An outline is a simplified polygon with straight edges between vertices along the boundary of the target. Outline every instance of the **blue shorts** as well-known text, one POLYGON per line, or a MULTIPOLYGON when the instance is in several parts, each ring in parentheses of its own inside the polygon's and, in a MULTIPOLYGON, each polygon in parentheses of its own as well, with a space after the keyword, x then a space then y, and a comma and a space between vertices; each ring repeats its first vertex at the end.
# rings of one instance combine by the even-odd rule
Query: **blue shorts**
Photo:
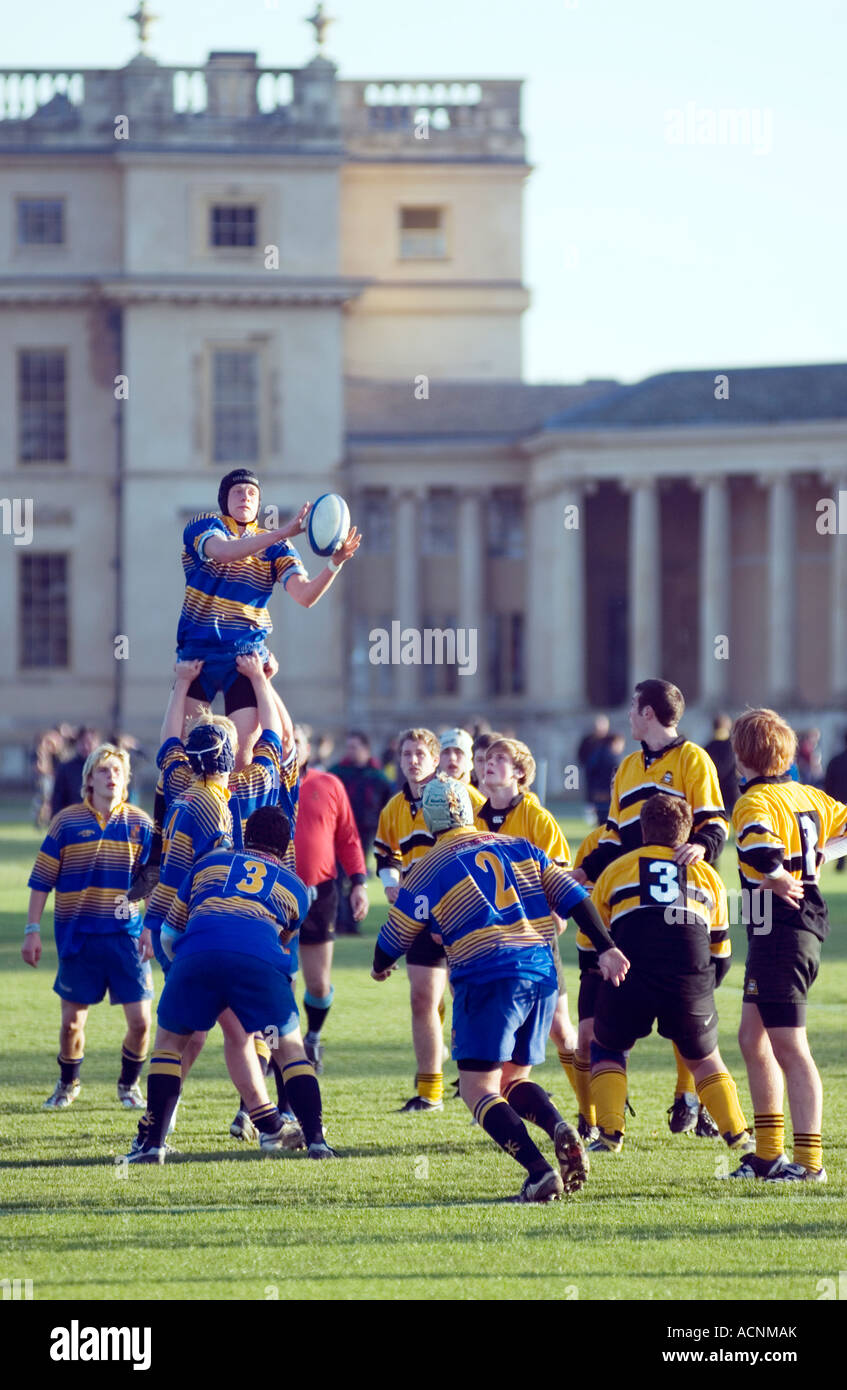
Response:
POLYGON ((211 702, 219 690, 225 693, 240 678, 235 659, 238 654, 258 653, 264 663, 269 659, 269 652, 264 639, 252 643, 248 638, 233 643, 232 647, 206 654, 190 647, 177 649, 177 660, 203 659, 204 665, 199 675, 192 684, 192 690, 201 689, 207 701, 211 702))
POLYGON ((60 959, 53 990, 63 999, 86 1005, 99 1003, 108 991, 111 1005, 128 1004, 153 998, 152 972, 149 961, 141 961, 138 949, 138 939, 122 932, 104 934, 86 933, 81 935, 81 948, 77 953, 60 959))
POLYGON ((462 981, 456 983, 452 1013, 453 1027, 452 1058, 461 1064, 463 1059, 487 1060, 493 1063, 514 1062, 519 1065, 539 1065, 545 1061, 547 1042, 559 995, 557 981, 509 977, 480 982, 462 981))
POLYGON ((161 945, 161 927, 150 927, 151 935, 151 940, 155 959, 160 966, 166 977, 173 963, 164 952, 161 945))
POLYGON ((259 957, 228 951, 208 950, 175 955, 158 1006, 158 1024, 169 1032, 184 1034, 196 1031, 209 1031, 224 1010, 230 1007, 247 1033, 263 1032, 274 1027, 281 1037, 293 1031, 299 1024, 299 1015, 289 976, 277 966, 259 957))

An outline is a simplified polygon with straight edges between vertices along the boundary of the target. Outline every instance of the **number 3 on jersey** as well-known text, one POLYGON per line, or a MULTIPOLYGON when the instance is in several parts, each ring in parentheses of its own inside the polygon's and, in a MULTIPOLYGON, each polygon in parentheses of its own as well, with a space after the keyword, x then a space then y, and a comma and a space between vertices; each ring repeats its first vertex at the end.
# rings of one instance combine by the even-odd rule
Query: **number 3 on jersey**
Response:
POLYGON ((643 906, 658 905, 665 906, 677 902, 685 896, 685 869, 671 860, 660 859, 646 860, 641 859, 640 864, 640 877, 641 901, 643 906))
POLYGON ((236 854, 228 875, 224 890, 224 895, 246 895, 264 901, 268 898, 277 878, 277 868, 264 861, 236 854))

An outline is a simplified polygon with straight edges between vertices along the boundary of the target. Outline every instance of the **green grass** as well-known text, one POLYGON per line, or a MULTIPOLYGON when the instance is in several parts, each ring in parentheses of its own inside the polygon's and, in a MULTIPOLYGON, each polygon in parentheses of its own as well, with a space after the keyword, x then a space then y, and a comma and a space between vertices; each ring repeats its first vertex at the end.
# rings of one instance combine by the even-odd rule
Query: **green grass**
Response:
MULTIPOLYGON (((824 1079, 827 1187, 724 1185, 713 1176, 727 1153, 721 1144, 669 1135, 665 1116, 675 1077, 670 1045, 654 1036, 637 1047, 631 1065, 631 1094, 636 1111, 622 1156, 596 1159, 588 1185, 574 1200, 540 1208, 504 1204, 523 1174, 475 1127, 460 1102, 447 1101, 444 1115, 400 1119, 391 1112, 410 1094, 413 1070, 406 985, 400 972, 382 986, 369 979, 373 937, 383 914, 379 888, 362 940, 342 938, 337 946, 336 1001, 326 1030, 325 1117, 331 1140, 345 1155, 344 1162, 318 1165, 297 1154, 271 1161, 228 1137, 235 1099, 224 1069, 219 1033, 211 1037, 190 1078, 175 1137, 183 1156, 160 1169, 120 1169, 113 1159, 126 1151, 135 1126, 113 1099, 124 1014, 104 1004, 90 1013, 82 1092, 72 1109, 52 1115, 39 1107, 54 1085, 59 1008, 52 987, 56 958, 49 929, 37 973, 22 965, 19 950, 27 898, 25 884, 39 836, 22 821, 23 810, 8 803, 0 810, 0 1006, 5 1023, 0 1060, 1 1277, 32 1279, 34 1298, 299 1299, 815 1299, 817 1282, 845 1268, 845 1140, 847 1133, 843 1008, 847 982, 847 878, 824 871, 834 927, 808 1013, 810 1034, 824 1079)), ((719 995, 722 1048, 750 1117, 749 1096, 737 1044, 744 938, 740 928, 733 932, 738 959, 719 995)), ((552 1048, 536 1075, 570 1115, 574 1101, 552 1048)), ((575 947, 569 930, 563 950, 575 1006, 575 947)), ((570 819, 563 824, 573 846, 584 828, 570 819)), ((731 877, 733 857, 727 852, 722 868, 731 877)))

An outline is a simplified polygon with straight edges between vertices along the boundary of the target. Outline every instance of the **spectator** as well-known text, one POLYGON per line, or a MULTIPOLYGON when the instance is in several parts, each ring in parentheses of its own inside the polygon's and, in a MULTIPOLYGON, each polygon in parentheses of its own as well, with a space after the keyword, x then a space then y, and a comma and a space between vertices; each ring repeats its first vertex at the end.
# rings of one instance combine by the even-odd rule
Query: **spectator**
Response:
POLYGON ((735 759, 730 739, 733 721, 727 713, 718 713, 713 720, 713 737, 705 746, 705 750, 714 763, 717 773, 724 806, 729 817, 739 796, 739 787, 735 759))
MULTIPOLYGON (((331 773, 340 779, 348 796, 362 849, 365 856, 371 851, 381 811, 392 795, 391 784, 372 755, 369 739, 364 732, 353 730, 347 734, 344 758, 330 769, 331 773)), ((349 881, 342 872, 338 879, 339 903, 337 930, 339 934, 358 934, 358 927, 354 919, 349 898, 349 881)))
POLYGON ((820 749, 820 742, 821 734, 819 729, 812 728, 800 732, 798 736, 797 753, 797 764, 799 775, 799 780, 803 783, 817 787, 823 787, 824 773, 820 749))
POLYGON ((71 757, 57 766, 51 801, 51 817, 55 817, 59 812, 72 805, 77 805, 84 799, 81 788, 83 769, 88 757, 100 743, 100 732, 94 728, 83 726, 77 730, 75 737, 75 751, 71 757))
POLYGON ((597 744, 589 754, 586 766, 586 778, 587 798, 594 809, 598 824, 603 825, 608 817, 611 797, 611 785, 625 749, 625 740, 623 734, 615 733, 609 735, 597 744))
MULTIPOLYGON (((840 801, 847 801, 847 747, 835 756, 827 763, 823 789, 828 796, 840 801)), ((836 872, 843 872, 847 863, 847 857, 839 857, 836 861, 836 872)), ((847 745, 847 730, 844 734, 845 745, 847 745)))
MULTIPOLYGON (((579 744, 577 752, 577 761, 581 768, 583 779, 583 784, 587 789, 588 779, 588 763, 591 756, 608 737, 610 726, 608 716, 604 714, 597 714, 594 719, 592 730, 585 734, 579 744)), ((590 801, 590 795, 586 792, 586 799, 590 801)))
POLYGON ((44 732, 36 742, 33 757, 36 788, 33 803, 34 826, 45 827, 51 819, 51 803, 55 779, 55 769, 64 747, 63 737, 59 729, 53 728, 44 732))

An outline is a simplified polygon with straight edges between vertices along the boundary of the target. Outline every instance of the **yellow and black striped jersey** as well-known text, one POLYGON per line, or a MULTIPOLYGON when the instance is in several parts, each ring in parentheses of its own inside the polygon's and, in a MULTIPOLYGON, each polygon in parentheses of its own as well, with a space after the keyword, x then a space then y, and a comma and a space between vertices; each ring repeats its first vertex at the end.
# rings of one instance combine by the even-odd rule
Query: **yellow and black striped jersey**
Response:
POLYGON ((674 861, 675 849, 661 845, 645 845, 618 858, 601 873, 591 898, 617 945, 632 960, 664 974, 704 969, 712 959, 727 960, 731 953, 726 888, 716 871, 702 860, 684 866, 674 861))
POLYGON ((751 892, 768 889, 768 877, 782 868, 805 885, 804 901, 798 910, 773 894, 769 896, 774 921, 805 927, 823 940, 829 932, 828 913, 818 887, 818 876, 827 840, 844 834, 847 826, 847 805, 835 800, 818 788, 795 782, 785 773, 778 777, 760 777, 747 782, 733 810, 732 823, 736 836, 741 887, 751 892))
POLYGON ((681 736, 661 750, 653 751, 643 744, 640 752, 634 752, 622 761, 615 775, 608 818, 596 849, 585 857, 582 868, 595 883, 601 872, 621 854, 637 849, 641 844, 640 812, 645 801, 659 791, 688 801, 693 814, 693 825, 689 841, 704 846, 706 863, 715 863, 726 839, 727 820, 715 767, 705 750, 681 736))
POLYGON ((422 857, 435 843, 435 837, 427 829, 421 809, 421 803, 413 798, 408 782, 404 782, 402 789, 389 800, 381 811, 374 841, 374 849, 377 871, 388 869, 396 870, 402 876, 416 860, 422 857))
POLYGON ((570 863, 570 849, 555 819, 549 811, 540 804, 534 794, 519 792, 506 808, 494 809, 488 799, 476 810, 475 823, 480 830, 507 835, 528 840, 532 844, 543 850, 549 859, 563 867, 568 867, 570 863))

